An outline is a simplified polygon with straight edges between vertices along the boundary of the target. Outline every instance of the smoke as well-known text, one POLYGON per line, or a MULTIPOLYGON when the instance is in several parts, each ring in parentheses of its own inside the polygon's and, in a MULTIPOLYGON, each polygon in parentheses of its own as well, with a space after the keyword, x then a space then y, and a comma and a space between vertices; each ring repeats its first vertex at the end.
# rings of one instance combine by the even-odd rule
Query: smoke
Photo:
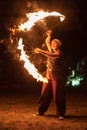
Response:
MULTIPOLYGON (((31 1, 33 2, 27 1, 27 6, 28 10, 27 14, 29 12, 35 12, 40 11, 45 9, 40 8, 38 2, 36 1, 31 1)), ((48 28, 47 27, 47 23, 42 20, 41 23, 40 21, 38 25, 41 27, 39 28, 43 28, 45 32, 48 28)))
POLYGON ((32 11, 36 12, 34 11, 39 11, 40 10, 38 6, 38 3, 36 1, 30 2, 28 0, 27 4, 27 8, 31 11, 34 12, 32 11))

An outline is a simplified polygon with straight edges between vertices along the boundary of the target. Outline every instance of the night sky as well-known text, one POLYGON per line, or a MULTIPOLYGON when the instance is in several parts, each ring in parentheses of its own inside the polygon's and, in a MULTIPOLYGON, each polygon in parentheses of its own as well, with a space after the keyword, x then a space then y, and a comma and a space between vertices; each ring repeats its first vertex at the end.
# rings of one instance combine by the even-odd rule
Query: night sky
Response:
MULTIPOLYGON (((87 51, 86 47, 87 41, 86 34, 87 18, 86 20, 87 13, 86 0, 48 0, 37 0, 38 8, 39 8, 50 11, 57 11, 66 16, 66 19, 55 28, 54 27, 53 33, 54 31, 54 36, 56 37, 58 36, 61 40, 63 44, 63 50, 67 58, 68 57, 70 61, 71 63, 72 61, 73 67, 76 63, 76 62, 82 58, 87 56, 87 51)), ((35 1, 31 0, 11 0, 5 1, 7 0, 1 0, 0 3, 0 40, 4 39, 9 37, 9 34, 8 27, 10 27, 18 23, 19 20, 24 17, 27 12, 31 11, 28 5, 29 2, 33 3, 35 1)), ((7 57, 10 57, 4 54, 6 47, 1 44, 0 45, 0 63, 2 67, 3 65, 2 60, 5 59, 8 63, 7 57)), ((19 67, 20 69, 20 64, 19 67)), ((33 7, 33 4, 32 5, 33 7)), ((10 68, 11 70, 11 67, 10 68)))

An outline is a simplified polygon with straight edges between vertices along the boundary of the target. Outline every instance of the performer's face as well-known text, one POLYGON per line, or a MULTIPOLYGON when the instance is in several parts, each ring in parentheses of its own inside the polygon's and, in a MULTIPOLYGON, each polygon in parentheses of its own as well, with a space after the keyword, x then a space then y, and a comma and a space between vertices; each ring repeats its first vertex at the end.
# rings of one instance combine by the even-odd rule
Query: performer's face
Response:
POLYGON ((52 41, 51 46, 52 44, 52 48, 53 50, 57 50, 59 46, 57 42, 56 41, 52 41))

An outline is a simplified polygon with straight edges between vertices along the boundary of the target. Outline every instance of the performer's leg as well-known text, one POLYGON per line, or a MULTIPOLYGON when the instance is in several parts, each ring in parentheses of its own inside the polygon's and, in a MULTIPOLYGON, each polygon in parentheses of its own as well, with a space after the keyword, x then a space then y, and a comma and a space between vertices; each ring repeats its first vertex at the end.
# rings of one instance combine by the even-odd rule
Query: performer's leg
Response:
POLYGON ((65 112, 65 106, 66 108, 65 99, 65 89, 64 82, 61 77, 57 77, 54 75, 51 76, 52 78, 51 77, 52 81, 52 87, 54 100, 56 104, 57 110, 57 115, 62 116, 64 116, 65 112))
POLYGON ((39 115, 44 115, 44 114, 47 110, 49 106, 51 99, 52 99, 52 90, 51 89, 50 83, 47 84, 45 83, 43 84, 43 86, 42 86, 42 93, 41 93, 41 96, 39 101, 39 109, 38 109, 39 115), (44 89, 45 88, 45 89, 44 89), (44 91, 43 91, 44 90, 44 91))
POLYGON ((58 81, 58 85, 56 93, 56 99, 57 111, 59 115, 60 116, 64 116, 66 109, 66 105, 65 92, 65 84, 61 77, 60 77, 58 81))

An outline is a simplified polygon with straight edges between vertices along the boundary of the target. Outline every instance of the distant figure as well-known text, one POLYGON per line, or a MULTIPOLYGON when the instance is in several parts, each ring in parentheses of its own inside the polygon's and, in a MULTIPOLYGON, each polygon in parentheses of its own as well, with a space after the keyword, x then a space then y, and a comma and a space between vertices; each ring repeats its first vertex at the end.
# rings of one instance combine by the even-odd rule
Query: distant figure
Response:
POLYGON ((44 115, 44 114, 48 109, 49 106, 52 98, 52 96, 56 105, 56 111, 57 115, 59 118, 60 119, 64 119, 64 116, 66 108, 65 93, 65 81, 64 68, 64 64, 62 64, 63 59, 61 50, 60 49, 62 45, 61 41, 58 39, 53 39, 51 42, 52 30, 49 30, 46 32, 47 36, 46 41, 46 45, 48 49, 48 51, 45 51, 39 48, 37 48, 35 49, 35 53, 40 53, 47 57, 47 63, 46 78, 48 79, 48 83, 43 83, 42 88, 41 96, 39 100, 39 106, 38 113, 40 116, 44 115))

